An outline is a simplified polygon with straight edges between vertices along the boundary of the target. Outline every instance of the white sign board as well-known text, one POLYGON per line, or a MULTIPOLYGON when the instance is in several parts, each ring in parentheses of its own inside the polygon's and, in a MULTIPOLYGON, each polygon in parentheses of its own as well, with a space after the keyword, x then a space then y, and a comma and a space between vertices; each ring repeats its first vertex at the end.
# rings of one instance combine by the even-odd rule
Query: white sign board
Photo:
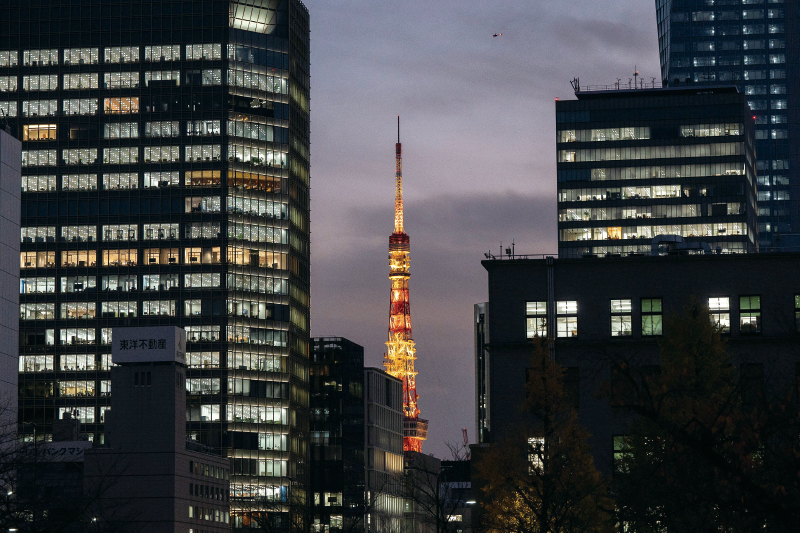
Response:
POLYGON ((112 360, 114 364, 156 362, 176 362, 185 364, 186 333, 184 329, 172 326, 157 326, 159 327, 113 328, 112 335, 112 360))

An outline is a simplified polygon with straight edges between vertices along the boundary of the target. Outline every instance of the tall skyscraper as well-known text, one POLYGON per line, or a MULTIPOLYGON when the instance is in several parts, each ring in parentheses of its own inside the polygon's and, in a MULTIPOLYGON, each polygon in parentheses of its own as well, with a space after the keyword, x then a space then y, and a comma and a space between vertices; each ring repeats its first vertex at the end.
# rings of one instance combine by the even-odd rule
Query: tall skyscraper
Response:
POLYGON ((674 246, 680 244, 686 253, 691 246, 699 252, 743 253, 756 250, 756 191, 753 167, 753 125, 744 97, 732 86, 708 86, 626 90, 576 91, 577 99, 556 101, 559 258, 659 252, 656 239, 674 246))
POLYGON ((22 226, 20 261, 20 430, 25 434, 48 435, 53 420, 65 412, 75 412, 94 441, 103 441, 103 411, 109 404, 111 327, 175 325, 187 330, 188 435, 230 457, 233 527, 249 526, 251 518, 236 501, 288 509, 306 491, 309 324, 309 21, 307 8, 298 0, 127 0, 51 2, 8 0, 0 4, 0 114, 22 141, 22 226))
POLYGON ((780 244, 779 234, 800 233, 800 161, 798 145, 800 138, 797 113, 800 90, 800 42, 798 38, 798 0, 748 0, 744 2, 710 2, 706 0, 656 0, 662 78, 672 85, 677 84, 709 82, 736 84, 747 97, 756 125, 756 151, 757 155, 759 239, 762 246, 780 244))
POLYGON ((416 350, 411 331, 409 290, 410 268, 410 240, 404 229, 404 216, 402 174, 402 159, 398 116, 398 141, 396 145, 395 212, 394 233, 390 236, 389 251, 391 291, 390 296, 390 322, 384 366, 389 374, 402 380, 403 385, 404 433, 404 450, 420 452, 422 443, 427 436, 427 420, 420 419, 415 381, 417 373, 415 369, 416 350))

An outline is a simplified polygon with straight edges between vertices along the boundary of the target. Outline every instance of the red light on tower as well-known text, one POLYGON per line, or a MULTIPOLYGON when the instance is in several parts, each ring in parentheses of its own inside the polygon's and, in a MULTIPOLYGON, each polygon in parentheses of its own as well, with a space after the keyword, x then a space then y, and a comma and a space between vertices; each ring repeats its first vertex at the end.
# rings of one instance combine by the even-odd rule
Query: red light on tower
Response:
POLYGON ((398 115, 398 140, 396 144, 395 209, 394 231, 389 240, 390 279, 391 283, 390 300, 390 318, 386 353, 384 363, 387 373, 402 380, 403 386, 404 438, 404 451, 421 451, 422 441, 427 438, 428 421, 419 417, 420 410, 417 405, 418 396, 416 390, 415 380, 417 373, 414 367, 416 356, 416 350, 411 331, 409 290, 410 268, 410 240, 404 229, 404 216, 402 178, 402 162, 398 115))

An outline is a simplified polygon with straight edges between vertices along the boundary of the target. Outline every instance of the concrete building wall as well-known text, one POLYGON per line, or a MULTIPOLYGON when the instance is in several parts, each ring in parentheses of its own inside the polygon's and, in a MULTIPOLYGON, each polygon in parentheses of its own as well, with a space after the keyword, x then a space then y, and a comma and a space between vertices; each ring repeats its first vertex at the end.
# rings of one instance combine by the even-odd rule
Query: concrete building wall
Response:
POLYGON ((5 131, 0 130, 0 406, 7 410, 7 420, 15 425, 17 416, 18 369, 19 293, 19 266, 16 259, 19 255, 20 241, 21 142, 5 131))
POLYGON ((766 385, 779 390, 792 390, 800 358, 797 317, 800 312, 800 254, 775 254, 683 256, 553 260, 550 266, 547 260, 495 260, 482 262, 489 274, 489 299, 492 310, 489 319, 491 363, 486 385, 491 397, 492 442, 498 442, 526 418, 519 408, 524 398, 526 374, 531 352, 529 319, 537 317, 529 312, 528 302, 548 302, 551 289, 554 318, 547 322, 557 330, 554 345, 555 359, 564 366, 575 369, 579 394, 579 420, 591 433, 590 442, 599 468, 610 471, 613 436, 626 433, 626 421, 608 401, 596 398, 601 385, 610 381, 609 357, 619 355, 650 364, 657 364, 659 336, 643 335, 643 299, 661 299, 663 320, 680 313, 694 302, 708 306, 710 298, 728 298, 729 310, 721 313, 729 315, 730 332, 725 335, 734 365, 751 364, 762 365, 766 385), (629 334, 612 336, 611 300, 631 300, 629 334), (760 332, 752 332, 745 324, 748 311, 739 307, 742 296, 760 296, 760 332), (558 302, 576 302, 569 328, 561 328, 558 302))

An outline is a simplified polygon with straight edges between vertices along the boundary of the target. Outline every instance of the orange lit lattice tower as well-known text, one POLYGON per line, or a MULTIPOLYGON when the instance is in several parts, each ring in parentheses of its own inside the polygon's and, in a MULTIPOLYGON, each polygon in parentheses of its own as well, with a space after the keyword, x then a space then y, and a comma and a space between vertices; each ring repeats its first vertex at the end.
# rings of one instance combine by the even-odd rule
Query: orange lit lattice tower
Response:
POLYGON ((403 384, 404 434, 404 451, 421 451, 422 442, 427 436, 428 421, 420 418, 415 381, 416 375, 414 364, 416 358, 415 347, 411 331, 409 289, 410 267, 410 240, 404 230, 403 209, 402 164, 398 116, 398 141, 396 145, 395 220, 394 231, 389 240, 389 253, 391 289, 390 300, 390 319, 386 354, 384 363, 387 373, 402 380, 403 384))

